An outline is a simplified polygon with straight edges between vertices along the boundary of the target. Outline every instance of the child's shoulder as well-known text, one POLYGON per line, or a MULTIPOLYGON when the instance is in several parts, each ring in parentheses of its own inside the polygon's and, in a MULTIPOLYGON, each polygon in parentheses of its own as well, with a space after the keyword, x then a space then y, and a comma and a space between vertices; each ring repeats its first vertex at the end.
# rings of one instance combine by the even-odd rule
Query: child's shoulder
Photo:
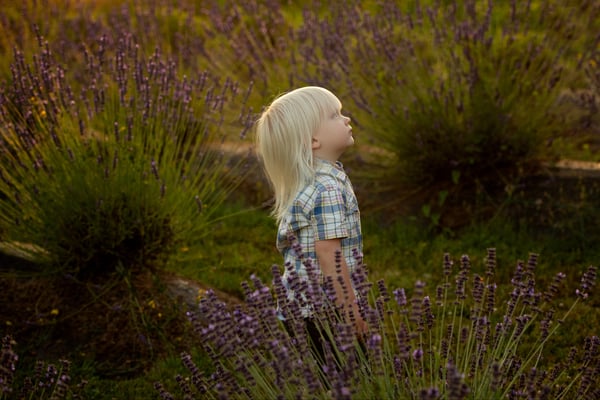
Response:
POLYGON ((314 180, 299 191, 296 196, 295 201, 295 205, 301 205, 303 208, 310 209, 317 199, 322 193, 334 190, 339 190, 340 186, 335 176, 324 174, 316 174, 314 180))
POLYGON ((327 175, 317 174, 312 182, 308 184, 298 192, 297 198, 309 199, 314 199, 321 193, 325 191, 331 190, 337 187, 337 183, 335 177, 327 175))

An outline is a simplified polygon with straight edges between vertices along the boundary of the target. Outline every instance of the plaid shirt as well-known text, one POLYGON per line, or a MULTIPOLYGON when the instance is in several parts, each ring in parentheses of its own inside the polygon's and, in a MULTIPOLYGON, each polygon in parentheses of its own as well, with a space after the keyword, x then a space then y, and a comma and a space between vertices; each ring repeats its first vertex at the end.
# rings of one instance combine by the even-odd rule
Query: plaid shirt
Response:
MULTIPOLYGON (((353 249, 357 249, 362 254, 362 238, 358 203, 351 183, 340 162, 333 163, 315 158, 314 162, 316 175, 313 184, 307 186, 298 193, 293 203, 279 225, 277 241, 277 248, 283 256, 285 261, 295 265, 296 271, 301 278, 306 276, 305 267, 296 255, 288 239, 290 235, 294 236, 301 246, 305 258, 311 258, 314 265, 318 267, 318 262, 315 250, 315 241, 334 239, 341 239, 341 251, 351 273, 356 263, 352 255, 353 249)), ((287 272, 284 272, 283 281, 287 287, 287 272)))

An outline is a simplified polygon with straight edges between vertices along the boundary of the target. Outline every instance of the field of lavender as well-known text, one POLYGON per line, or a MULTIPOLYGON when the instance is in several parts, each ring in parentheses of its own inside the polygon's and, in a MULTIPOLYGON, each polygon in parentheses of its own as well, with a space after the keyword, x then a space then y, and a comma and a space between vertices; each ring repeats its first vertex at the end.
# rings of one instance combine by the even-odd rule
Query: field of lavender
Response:
POLYGON ((600 4, 590 0, 481 1, 477 0, 351 1, 330 3, 315 1, 158 0, 142 1, 6 0, 0 6, 0 284, 1 315, 0 398, 153 398, 518 399, 592 399, 600 397, 600 302, 594 292, 600 240, 599 186, 597 179, 570 175, 565 180, 555 167, 557 160, 600 161, 600 4), (370 332, 357 340, 347 310, 336 308, 332 282, 319 283, 313 273, 294 287, 313 301, 319 334, 325 339, 325 360, 320 364, 310 350, 297 304, 287 302, 274 245, 275 228, 267 209, 270 193, 252 151, 252 124, 260 111, 276 94, 303 85, 322 85, 336 93, 351 117, 358 144, 342 159, 356 187, 364 223, 365 261, 352 277, 370 332), (277 304, 291 317, 285 326, 277 317, 277 304), (172 284, 185 279, 188 295, 172 284))

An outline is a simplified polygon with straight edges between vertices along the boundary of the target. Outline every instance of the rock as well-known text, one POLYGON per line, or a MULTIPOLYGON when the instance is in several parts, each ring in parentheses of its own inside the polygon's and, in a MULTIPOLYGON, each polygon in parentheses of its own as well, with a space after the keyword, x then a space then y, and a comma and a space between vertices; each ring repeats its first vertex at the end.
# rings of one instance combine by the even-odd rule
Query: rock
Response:
POLYGON ((198 301, 205 292, 212 289, 218 299, 229 305, 241 304, 242 302, 239 298, 219 290, 211 288, 203 283, 187 278, 173 275, 163 277, 165 284, 170 295, 179 300, 180 300, 191 309, 196 309, 198 305, 198 301))

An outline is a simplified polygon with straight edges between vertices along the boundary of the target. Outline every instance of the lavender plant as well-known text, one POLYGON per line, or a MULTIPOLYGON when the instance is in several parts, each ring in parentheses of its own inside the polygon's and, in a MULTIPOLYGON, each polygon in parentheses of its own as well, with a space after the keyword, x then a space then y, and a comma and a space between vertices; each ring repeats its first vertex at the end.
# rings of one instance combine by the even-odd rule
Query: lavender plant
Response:
MULTIPOLYGON (((361 398, 427 399, 502 398, 562 399, 573 398, 597 398, 598 392, 600 357, 598 336, 588 337, 584 343, 574 343, 567 357, 551 359, 551 339, 573 310, 591 294, 596 278, 596 268, 591 266, 584 272, 572 306, 560 316, 555 301, 566 275, 558 272, 546 289, 536 287, 537 254, 530 254, 527 262, 518 262, 508 291, 494 280, 496 265, 496 249, 488 249, 484 274, 473 272, 468 255, 462 256, 457 269, 448 254, 444 255, 443 266, 444 280, 428 294, 425 282, 417 281, 411 294, 403 288, 389 290, 383 280, 372 285, 360 254, 355 254, 360 265, 352 274, 354 288, 359 294, 361 313, 370 326, 365 339, 358 338, 353 330, 352 315, 335 305, 335 295, 331 279, 322 284, 310 260, 305 260, 308 279, 299 279, 291 266, 285 266, 291 274, 290 289, 302 293, 312 306, 324 341, 325 360, 319 364, 310 348, 299 303, 287 301, 287 288, 282 284, 280 267, 273 266, 273 287, 269 288, 253 275, 252 284, 242 283, 246 296, 245 306, 230 308, 210 292, 201 300, 198 311, 189 315, 215 369, 207 373, 199 370, 188 353, 182 353, 182 361, 191 373, 189 377, 176 376, 183 398, 361 398), (278 318, 282 313, 287 319, 288 329, 278 318)), ((155 386, 163 400, 176 398, 158 381, 155 386)))
POLYGON ((297 32, 304 23, 305 11, 314 7, 321 8, 317 3, 305 2, 301 5, 270 0, 268 1, 234 1, 216 2, 207 8, 200 14, 209 22, 204 47, 208 55, 206 59, 211 70, 228 70, 241 81, 252 82, 253 88, 249 102, 250 112, 246 114, 248 118, 252 118, 252 112, 258 110, 275 95, 308 83, 294 71, 297 64, 312 64, 315 60, 309 60, 298 52, 299 45, 306 40, 306 36, 297 32))
POLYGON ((0 400, 15 398, 24 399, 49 399, 56 400, 69 398, 76 399, 80 398, 80 394, 87 383, 86 381, 81 381, 78 385, 73 385, 70 376, 70 362, 67 360, 60 360, 60 365, 38 361, 32 375, 28 375, 23 378, 21 382, 15 382, 17 366, 19 358, 17 354, 14 350, 15 341, 11 336, 7 335, 2 338, 2 347, 0 351, 0 400))
POLYGON ((364 152, 362 156, 381 168, 360 168, 370 180, 370 188, 399 193, 405 189, 427 191, 433 186, 434 201, 440 190, 471 188, 478 183, 488 190, 503 190, 518 179, 524 169, 533 168, 542 160, 551 156, 546 146, 561 127, 561 116, 553 112, 558 93, 571 78, 576 67, 575 42, 582 37, 590 38, 590 32, 580 27, 581 16, 591 13, 597 16, 598 9, 588 3, 570 8, 569 13, 550 1, 501 3, 489 0, 485 5, 480 2, 416 2, 412 5, 389 2, 371 6, 365 11, 359 7, 333 7, 333 16, 316 15, 305 19, 302 28, 317 39, 300 46, 300 51, 311 59, 322 59, 326 65, 315 71, 303 69, 305 78, 333 87, 342 97, 354 99, 354 120, 382 152, 364 152), (326 68, 329 75, 318 73, 326 68))
POLYGON ((220 150, 225 113, 234 105, 243 103, 243 94, 237 84, 205 73, 179 77, 175 61, 162 57, 158 50, 150 57, 142 56, 131 36, 120 37, 102 36, 95 47, 82 53, 86 61, 85 81, 78 81, 79 92, 74 90, 66 68, 54 58, 49 45, 40 37, 41 53, 34 55, 32 64, 27 63, 24 54, 17 50, 12 68, 13 79, 0 95, 0 160, 0 190, 5 196, 0 203, 0 225, 4 241, 32 244, 40 262, 65 270, 95 274, 114 270, 118 264, 128 268, 160 267, 181 248, 189 250, 184 255, 194 256, 194 244, 204 235, 212 212, 234 187, 236 172, 241 179, 240 161, 234 162, 220 150), (114 48, 114 58, 107 57, 107 48, 114 48))

